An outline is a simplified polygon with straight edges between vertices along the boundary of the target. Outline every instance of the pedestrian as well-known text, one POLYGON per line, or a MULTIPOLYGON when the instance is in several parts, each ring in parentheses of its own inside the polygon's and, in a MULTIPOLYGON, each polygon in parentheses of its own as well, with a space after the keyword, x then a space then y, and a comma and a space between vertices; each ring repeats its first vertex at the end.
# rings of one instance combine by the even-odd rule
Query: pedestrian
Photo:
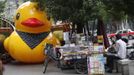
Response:
POLYGON ((109 55, 107 55, 107 65, 108 69, 107 72, 112 73, 112 71, 114 66, 114 62, 118 60, 125 59, 126 57, 126 48, 127 42, 124 42, 122 39, 120 34, 117 34, 116 36, 115 49, 117 53, 109 55))

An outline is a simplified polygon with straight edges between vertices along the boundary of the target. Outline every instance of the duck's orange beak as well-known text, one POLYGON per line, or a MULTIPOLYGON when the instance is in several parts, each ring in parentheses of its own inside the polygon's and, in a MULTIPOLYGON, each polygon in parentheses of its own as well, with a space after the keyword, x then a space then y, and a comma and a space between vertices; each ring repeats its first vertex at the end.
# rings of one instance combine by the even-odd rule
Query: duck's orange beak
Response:
POLYGON ((26 20, 21 22, 21 24, 29 27, 39 27, 44 25, 44 23, 39 20, 35 18, 30 18, 26 20))

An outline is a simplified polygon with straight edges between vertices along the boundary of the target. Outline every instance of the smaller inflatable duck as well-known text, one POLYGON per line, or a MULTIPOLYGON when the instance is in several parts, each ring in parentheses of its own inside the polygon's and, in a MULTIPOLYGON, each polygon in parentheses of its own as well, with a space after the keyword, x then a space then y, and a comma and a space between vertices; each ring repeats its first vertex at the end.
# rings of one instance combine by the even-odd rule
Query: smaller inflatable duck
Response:
POLYGON ((60 44, 57 38, 50 32, 51 26, 50 18, 47 15, 44 11, 39 9, 38 2, 34 1, 29 1, 24 3, 17 9, 15 17, 14 16, 15 22, 15 26, 16 30, 5 40, 4 44, 5 48, 11 56, 12 57, 16 60, 21 62, 28 63, 38 63, 43 62, 45 58, 44 53, 45 44, 48 43, 55 45, 59 45, 60 44))

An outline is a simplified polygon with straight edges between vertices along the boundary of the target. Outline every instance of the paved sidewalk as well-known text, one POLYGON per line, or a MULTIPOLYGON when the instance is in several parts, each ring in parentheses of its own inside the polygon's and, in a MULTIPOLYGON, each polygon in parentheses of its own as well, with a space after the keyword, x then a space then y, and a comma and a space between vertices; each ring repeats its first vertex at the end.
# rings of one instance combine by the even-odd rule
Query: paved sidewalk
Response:
MULTIPOLYGON (((5 70, 3 75, 82 75, 84 74, 75 74, 77 73, 73 70, 63 70, 63 71, 55 66, 55 64, 52 64, 52 63, 48 65, 48 70, 47 68, 46 74, 43 74, 42 72, 43 68, 42 70, 42 64, 26 64, 28 65, 24 64, 16 63, 11 63, 13 64, 8 64, 4 65, 5 70)), ((122 74, 118 74, 116 73, 110 74, 106 73, 106 75, 120 75, 122 74)), ((88 74, 86 74, 83 75, 87 75, 88 74)))

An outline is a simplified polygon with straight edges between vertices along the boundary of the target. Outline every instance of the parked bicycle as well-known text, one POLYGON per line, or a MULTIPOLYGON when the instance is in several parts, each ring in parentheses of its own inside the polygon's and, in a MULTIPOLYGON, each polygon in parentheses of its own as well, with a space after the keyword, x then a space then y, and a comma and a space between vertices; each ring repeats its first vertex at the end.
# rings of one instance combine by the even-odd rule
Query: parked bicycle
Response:
POLYGON ((45 75, 49 61, 51 60, 55 62, 56 62, 57 66, 61 65, 59 63, 61 54, 59 54, 61 53, 57 51, 59 50, 55 50, 55 52, 52 44, 49 44, 47 43, 44 50, 44 53, 47 57, 44 62, 43 67, 43 72, 45 75))

